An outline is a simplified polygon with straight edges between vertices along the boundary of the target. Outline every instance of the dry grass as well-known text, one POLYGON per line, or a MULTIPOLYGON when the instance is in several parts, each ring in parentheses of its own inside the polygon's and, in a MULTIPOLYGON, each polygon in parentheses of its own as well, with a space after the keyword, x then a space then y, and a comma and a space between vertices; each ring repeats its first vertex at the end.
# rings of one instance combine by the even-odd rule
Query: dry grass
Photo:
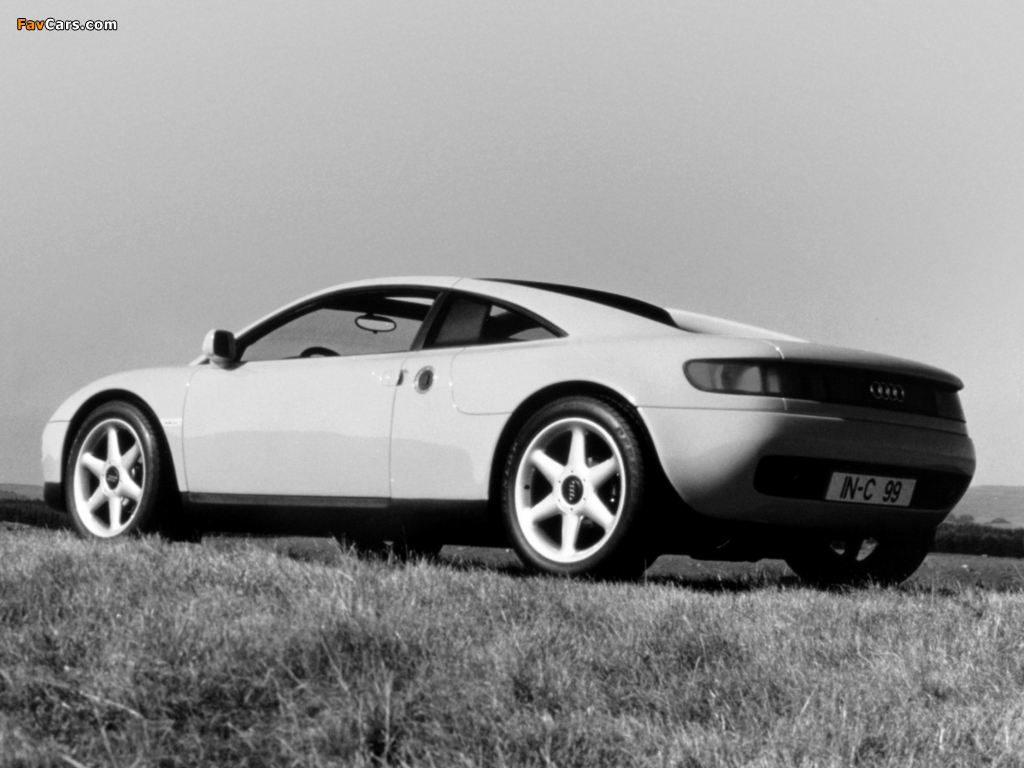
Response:
POLYGON ((513 568, 361 560, 336 550, 325 565, 317 550, 231 539, 198 546, 147 540, 104 546, 78 541, 67 534, 30 530, 0 533, 0 765, 77 765, 474 765, 571 766, 866 765, 1021 765, 1024 754, 1024 595, 957 587, 824 593, 798 588, 763 572, 733 578, 724 589, 695 589, 665 581, 645 584, 580 583, 521 575, 513 568))

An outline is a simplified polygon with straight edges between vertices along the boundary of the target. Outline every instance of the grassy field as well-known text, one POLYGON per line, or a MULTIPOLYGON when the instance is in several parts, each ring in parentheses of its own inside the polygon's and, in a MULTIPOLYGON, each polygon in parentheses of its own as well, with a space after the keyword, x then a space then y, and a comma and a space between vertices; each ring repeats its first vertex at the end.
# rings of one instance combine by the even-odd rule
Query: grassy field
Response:
POLYGON ((584 583, 529 576, 503 551, 447 549, 438 563, 362 560, 322 540, 210 538, 199 545, 171 545, 152 539, 102 546, 77 540, 66 532, 0 525, 0 766, 431 765, 600 766, 903 766, 1024 765, 1024 583, 1015 560, 933 554, 913 581, 901 589, 827 593, 800 588, 780 563, 718 567, 665 557, 642 584, 584 583))

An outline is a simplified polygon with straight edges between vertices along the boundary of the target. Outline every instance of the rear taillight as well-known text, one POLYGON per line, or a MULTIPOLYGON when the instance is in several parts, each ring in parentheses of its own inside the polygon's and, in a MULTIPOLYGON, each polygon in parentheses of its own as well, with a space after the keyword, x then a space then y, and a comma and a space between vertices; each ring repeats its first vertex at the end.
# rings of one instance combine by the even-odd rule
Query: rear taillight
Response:
POLYGON ((691 384, 702 391, 737 394, 781 396, 779 376, 768 365, 751 361, 724 361, 704 360, 688 362, 684 367, 684 373, 691 384))
POLYGON ((958 392, 946 391, 937 391, 935 395, 937 415, 943 418, 964 422, 966 421, 965 414, 962 407, 958 392))
POLYGON ((965 418, 957 391, 939 382, 852 367, 789 362, 727 359, 689 361, 683 367, 686 378, 694 387, 702 391, 725 394, 768 396, 856 406, 930 416, 964 422, 965 418))

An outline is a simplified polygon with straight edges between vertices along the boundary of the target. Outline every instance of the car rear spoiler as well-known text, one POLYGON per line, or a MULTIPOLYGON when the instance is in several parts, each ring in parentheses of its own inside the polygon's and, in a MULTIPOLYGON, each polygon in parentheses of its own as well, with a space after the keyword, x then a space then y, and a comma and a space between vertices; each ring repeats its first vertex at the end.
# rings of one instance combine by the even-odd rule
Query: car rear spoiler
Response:
POLYGON ((674 323, 681 329, 692 333, 709 334, 744 338, 769 339, 802 342, 806 340, 775 331, 759 327, 692 312, 670 308, 666 308, 674 323))

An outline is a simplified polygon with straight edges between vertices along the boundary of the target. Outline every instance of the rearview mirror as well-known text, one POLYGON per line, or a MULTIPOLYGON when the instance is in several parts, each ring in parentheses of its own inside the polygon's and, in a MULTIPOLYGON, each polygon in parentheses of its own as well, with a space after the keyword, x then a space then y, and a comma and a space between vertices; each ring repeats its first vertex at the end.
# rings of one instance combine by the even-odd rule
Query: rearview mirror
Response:
POLYGON ((234 335, 231 331, 214 329, 207 334, 203 343, 203 354, 214 364, 220 366, 231 365, 236 359, 236 341, 234 335))
POLYGON ((360 329, 374 333, 389 332, 393 331, 397 326, 396 322, 391 318, 370 313, 361 315, 355 319, 355 323, 360 329))

